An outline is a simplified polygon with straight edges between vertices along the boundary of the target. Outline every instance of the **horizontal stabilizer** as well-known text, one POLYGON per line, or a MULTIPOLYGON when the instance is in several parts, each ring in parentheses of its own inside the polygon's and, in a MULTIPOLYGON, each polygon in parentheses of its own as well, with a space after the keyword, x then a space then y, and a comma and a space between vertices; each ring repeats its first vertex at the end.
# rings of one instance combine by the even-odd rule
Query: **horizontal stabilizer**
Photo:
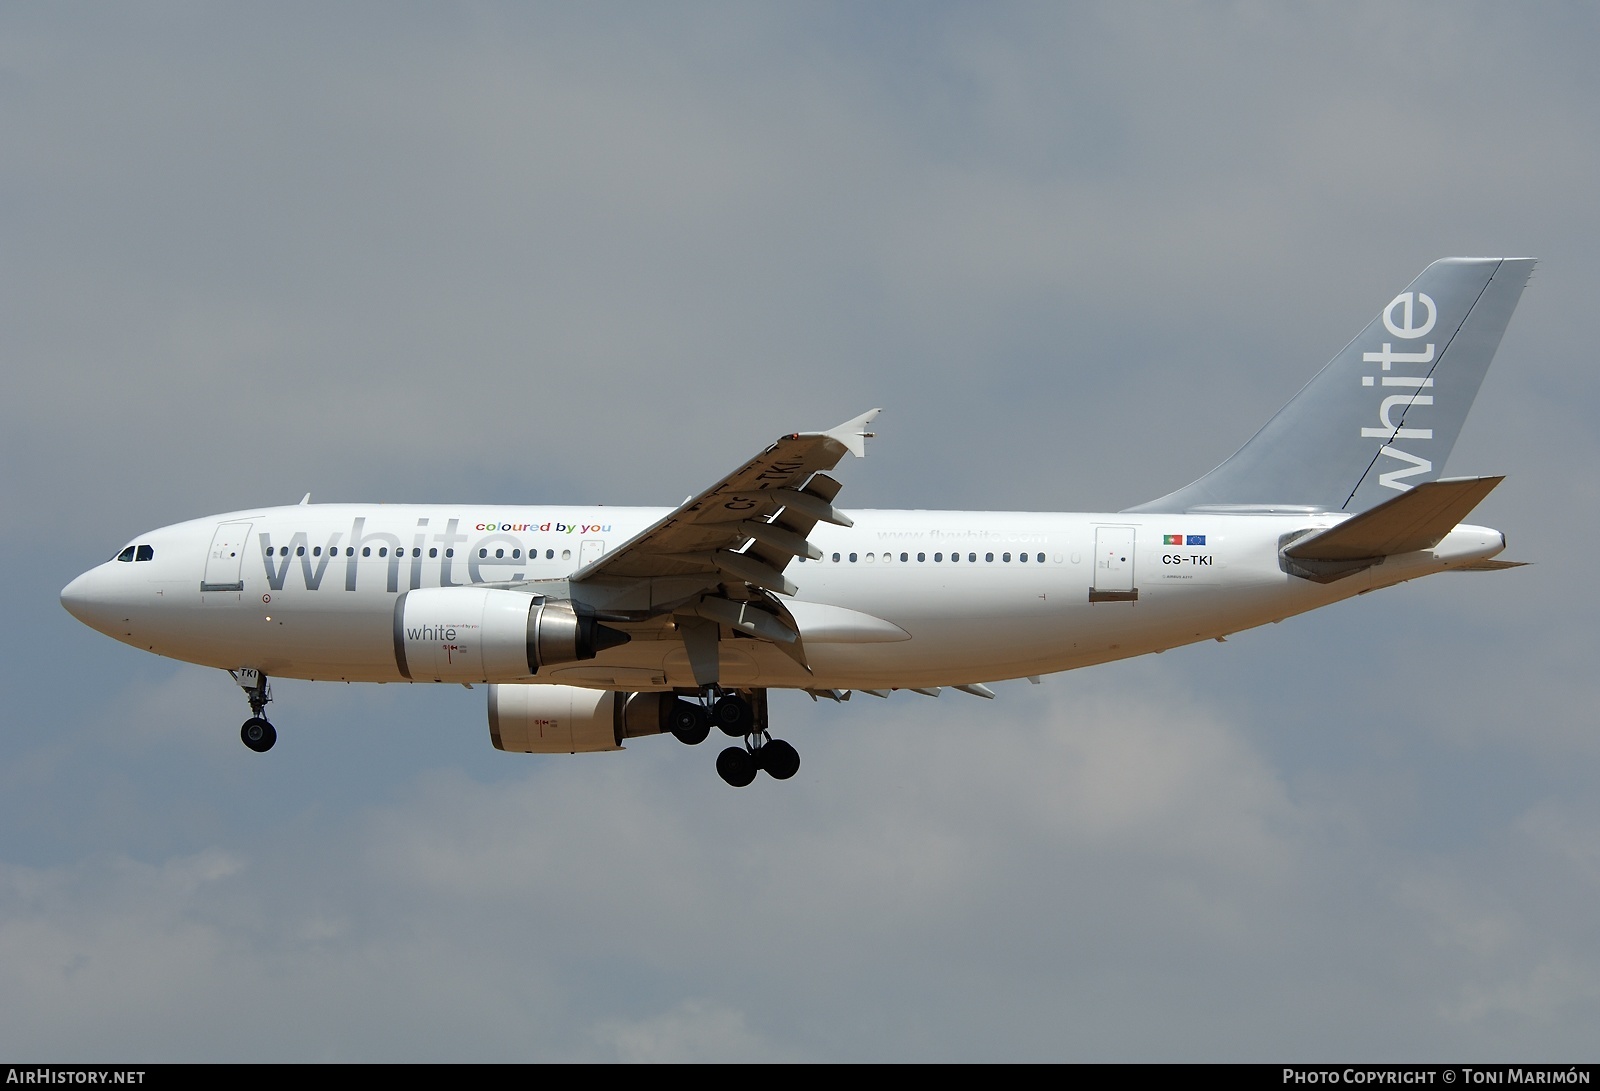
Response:
POLYGON ((1284 550, 1285 557, 1311 561, 1353 561, 1431 549, 1447 536, 1504 478, 1494 477, 1442 479, 1422 484, 1329 529, 1303 539, 1284 550))
POLYGON ((1467 564, 1454 567, 1450 571, 1497 571, 1526 566, 1532 562, 1525 562, 1495 559, 1491 558, 1477 561, 1467 564))

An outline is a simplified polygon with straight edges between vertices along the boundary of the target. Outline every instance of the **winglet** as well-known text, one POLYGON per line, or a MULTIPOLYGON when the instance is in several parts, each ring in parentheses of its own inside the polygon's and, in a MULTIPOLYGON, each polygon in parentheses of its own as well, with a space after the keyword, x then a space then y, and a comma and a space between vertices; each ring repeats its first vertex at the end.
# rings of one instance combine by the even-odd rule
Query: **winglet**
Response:
POLYGON ((857 457, 865 457, 865 440, 874 437, 874 433, 864 429, 882 412, 881 408, 875 408, 834 428, 820 434, 838 442, 857 457))

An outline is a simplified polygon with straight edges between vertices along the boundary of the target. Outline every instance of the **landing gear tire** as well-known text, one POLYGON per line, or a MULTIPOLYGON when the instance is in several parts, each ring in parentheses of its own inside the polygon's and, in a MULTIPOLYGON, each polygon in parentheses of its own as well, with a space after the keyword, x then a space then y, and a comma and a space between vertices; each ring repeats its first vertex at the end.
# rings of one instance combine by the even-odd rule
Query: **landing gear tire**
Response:
POLYGON ((749 734, 754 720, 754 713, 749 701, 737 694, 726 694, 714 702, 711 707, 711 717, 725 734, 731 737, 741 737, 749 734))
POLYGON ((276 732, 272 725, 264 718, 256 716, 246 721, 241 728, 241 740, 251 750, 258 753, 264 753, 271 749, 276 741, 276 732))
POLYGON ((241 727, 241 740, 251 751, 263 753, 271 749, 276 741, 276 731, 264 715, 265 708, 272 701, 267 674, 254 668, 241 668, 227 672, 244 691, 250 706, 251 716, 241 727))
POLYGON ((737 788, 749 785, 755 778, 757 771, 756 761, 751 752, 741 747, 729 747, 719 754, 716 763, 718 773, 726 783, 737 788))
POLYGON ((709 735, 710 725, 706 710, 698 704, 677 698, 668 712, 668 729, 673 736, 686 745, 696 745, 704 741, 709 735))
POLYGON ((756 756, 762 769, 775 779, 786 780, 794 776, 798 771, 800 764, 800 758, 797 751, 793 746, 782 740, 772 740, 756 751, 756 756))

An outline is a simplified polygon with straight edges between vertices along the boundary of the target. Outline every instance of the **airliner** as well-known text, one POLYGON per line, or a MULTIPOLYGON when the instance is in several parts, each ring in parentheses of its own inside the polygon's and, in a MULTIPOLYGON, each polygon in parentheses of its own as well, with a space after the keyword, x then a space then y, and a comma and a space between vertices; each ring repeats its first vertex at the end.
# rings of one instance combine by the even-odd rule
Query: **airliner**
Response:
POLYGON ((815 699, 952 689, 992 699, 991 686, 1218 638, 1434 572, 1508 568, 1501 532, 1460 522, 1503 478, 1440 475, 1535 262, 1524 258, 1447 258, 1431 264, 1237 452, 1205 476, 1156 500, 1111 513, 843 510, 835 470, 847 453, 862 457, 876 409, 827 431, 790 433, 678 507, 311 504, 250 508, 144 532, 60 592, 65 609, 95 630, 155 654, 228 671, 251 707, 240 736, 251 751, 269 751, 278 734, 266 716, 270 678, 486 685, 491 742, 503 752, 563 753, 620 750, 628 739, 664 734, 698 745, 716 728, 731 738, 715 766, 728 785, 796 775, 799 752, 770 733, 767 693, 774 688, 803 690, 815 699))

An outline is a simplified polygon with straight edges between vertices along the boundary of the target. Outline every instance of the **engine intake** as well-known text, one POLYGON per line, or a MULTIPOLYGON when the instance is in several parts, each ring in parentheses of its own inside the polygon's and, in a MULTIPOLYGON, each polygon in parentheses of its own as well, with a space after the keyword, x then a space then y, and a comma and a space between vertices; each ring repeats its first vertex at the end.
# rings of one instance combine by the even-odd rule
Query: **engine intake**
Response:
POLYGON ((495 684, 489 686, 488 715, 492 744, 501 751, 529 753, 569 753, 620 750, 625 738, 656 734, 668 729, 666 716, 674 699, 672 694, 601 691, 561 685, 495 684))
POLYGON ((463 587, 414 589, 400 595, 394 607, 394 645, 397 668, 404 679, 420 681, 489 682, 527 678, 537 674, 542 666, 592 659, 601 651, 629 641, 629 635, 578 613, 570 602, 542 599, 525 593, 498 588, 463 587))

